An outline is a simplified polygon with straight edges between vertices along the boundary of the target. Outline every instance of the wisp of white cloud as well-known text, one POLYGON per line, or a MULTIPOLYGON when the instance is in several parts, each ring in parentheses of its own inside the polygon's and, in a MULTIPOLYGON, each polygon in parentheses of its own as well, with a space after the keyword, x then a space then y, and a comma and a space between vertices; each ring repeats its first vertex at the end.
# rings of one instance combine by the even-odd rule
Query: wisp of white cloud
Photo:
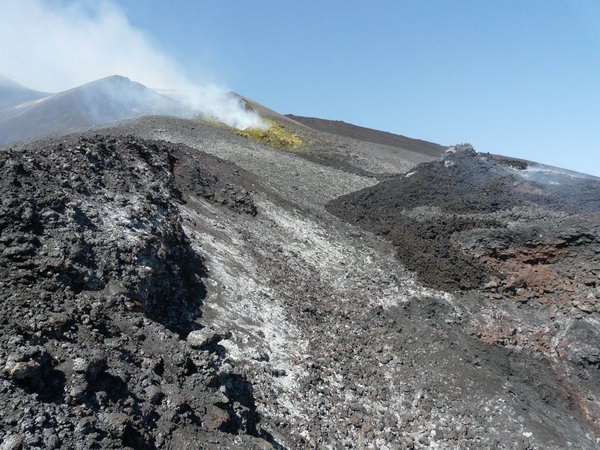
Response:
POLYGON ((26 86, 43 91, 57 92, 117 73, 152 88, 175 90, 190 108, 236 128, 263 127, 265 123, 253 110, 249 110, 238 97, 230 95, 227 89, 213 85, 198 85, 190 82, 177 62, 170 57, 145 33, 131 24, 121 8, 110 0, 0 0, 0 73, 26 86))

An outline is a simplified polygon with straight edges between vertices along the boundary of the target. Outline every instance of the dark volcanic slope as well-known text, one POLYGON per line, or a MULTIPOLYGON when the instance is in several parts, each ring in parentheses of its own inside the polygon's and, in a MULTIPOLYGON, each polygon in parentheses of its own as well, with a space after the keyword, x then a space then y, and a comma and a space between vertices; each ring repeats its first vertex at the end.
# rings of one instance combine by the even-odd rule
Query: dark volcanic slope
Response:
POLYGON ((287 117, 316 130, 342 136, 348 137, 353 139, 401 148, 430 156, 440 156, 447 147, 442 146, 438 144, 391 133, 359 126, 340 121, 298 116, 288 113, 287 117))
POLYGON ((204 270, 203 260, 192 248, 182 228, 178 204, 189 193, 241 212, 256 213, 246 193, 221 180, 217 168, 224 163, 210 157, 193 158, 186 147, 125 137, 75 137, 47 141, 0 153, 0 289, 3 295, 0 316, 0 439, 6 448, 196 448, 199 442, 206 446, 247 448, 265 441, 257 438, 257 420, 250 386, 242 377, 220 372, 221 360, 215 347, 221 336, 199 326, 193 318, 200 314, 205 290, 200 278, 204 270))
POLYGON ((1 75, 0 76, 0 110, 6 109, 23 103, 35 100, 48 96, 50 94, 33 90, 20 85, 17 83, 1 75))
POLYGON ((537 167, 527 168, 527 163, 490 155, 479 155, 467 147, 449 154, 442 160, 422 164, 413 172, 387 180, 377 185, 335 200, 328 205, 329 211, 365 228, 385 236, 397 246, 399 258, 428 285, 443 289, 468 289, 480 287, 494 276, 506 277, 510 273, 498 273, 500 262, 519 256, 509 254, 504 246, 518 243, 529 249, 523 258, 537 265, 536 250, 551 252, 550 247, 557 247, 552 255, 546 255, 544 259, 561 260, 567 257, 569 248, 590 247, 585 254, 590 257, 600 250, 600 230, 598 226, 600 207, 600 180, 582 175, 578 177, 569 173, 553 172, 545 173, 537 167), (559 217, 558 222, 550 223, 549 214, 559 217), (520 215, 528 215, 527 219, 515 217, 516 211, 522 211, 520 215), (544 237, 535 237, 537 230, 543 230, 544 237))
POLYGON ((13 107, 0 112, 0 144, 19 141, 37 137, 83 129, 90 127, 145 115, 175 113, 182 107, 176 102, 124 77, 112 76, 67 91, 44 98, 39 101, 13 107))
MULTIPOLYGON (((328 201, 374 184, 376 179, 250 141, 225 130, 187 120, 155 117, 124 123, 95 135, 53 137, 0 152, 0 422, 0 442, 7 448, 154 448, 181 449, 237 447, 324 448, 597 448, 600 442, 599 307, 596 185, 491 156, 460 153, 379 185, 394 187, 382 195, 371 189, 373 204, 364 199, 364 214, 353 217, 364 227, 388 212, 374 204, 396 198, 404 211, 385 206, 413 238, 404 241, 428 256, 440 249, 476 264, 472 285, 491 279, 484 289, 447 293, 424 287, 399 261, 390 242, 324 211, 328 201), (454 201, 432 181, 446 183, 454 201), (476 188, 490 195, 466 195, 476 188)), ((373 167, 373 149, 387 147, 321 133, 334 144, 341 141, 333 162, 365 157, 362 167, 393 175, 415 168, 414 153, 394 147, 373 167)), ((428 263, 451 278, 451 268, 432 258, 428 263)), ((388 238, 397 232, 391 220, 383 223, 388 238)), ((361 197, 364 191, 339 200, 339 204, 361 197)))
MULTIPOLYGON (((487 344, 546 356, 550 364, 548 375, 556 381, 555 393, 568 396, 554 399, 571 409, 582 425, 590 428, 589 437, 600 435, 600 351, 598 345, 600 335, 600 179, 487 154, 478 154, 469 146, 458 146, 439 161, 421 164, 414 171, 337 199, 328 204, 328 211, 383 237, 395 246, 398 257, 425 285, 454 292, 453 303, 468 319, 461 325, 467 333, 487 344)), ((581 444, 581 448, 592 448, 591 444, 581 444)))

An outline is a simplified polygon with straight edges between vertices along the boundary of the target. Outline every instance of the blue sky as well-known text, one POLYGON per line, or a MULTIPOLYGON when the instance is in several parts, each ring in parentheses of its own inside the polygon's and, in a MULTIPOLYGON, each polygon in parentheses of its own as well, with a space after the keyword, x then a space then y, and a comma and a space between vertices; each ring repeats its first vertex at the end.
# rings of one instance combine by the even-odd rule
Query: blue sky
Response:
POLYGON ((600 0, 451 0, 375 1, 331 0, 294 2, 264 0, 251 2, 218 0, 166 2, 162 0, 117 0, 133 25, 146 31, 159 46, 181 63, 190 77, 203 81, 214 79, 280 112, 336 119, 447 144, 471 141, 479 150, 510 155, 600 175, 600 0))

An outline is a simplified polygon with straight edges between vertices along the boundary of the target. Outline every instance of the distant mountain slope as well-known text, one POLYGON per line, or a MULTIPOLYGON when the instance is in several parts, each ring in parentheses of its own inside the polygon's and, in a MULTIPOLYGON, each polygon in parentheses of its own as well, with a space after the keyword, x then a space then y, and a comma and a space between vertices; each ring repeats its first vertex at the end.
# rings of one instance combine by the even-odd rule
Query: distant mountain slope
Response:
POLYGON ((434 143, 422 140, 359 126, 341 121, 299 116, 288 114, 285 116, 309 127, 321 131, 358 140, 396 147, 435 157, 440 156, 447 147, 434 143))
POLYGON ((27 88, 1 75, 0 76, 0 110, 8 108, 45 97, 51 95, 47 93, 41 92, 27 88))
POLYGON ((0 144, 28 139, 41 136, 88 128, 94 126, 152 114, 168 114, 177 113, 181 108, 179 103, 127 78, 119 76, 112 76, 83 85, 79 87, 28 103, 0 111, 0 144))

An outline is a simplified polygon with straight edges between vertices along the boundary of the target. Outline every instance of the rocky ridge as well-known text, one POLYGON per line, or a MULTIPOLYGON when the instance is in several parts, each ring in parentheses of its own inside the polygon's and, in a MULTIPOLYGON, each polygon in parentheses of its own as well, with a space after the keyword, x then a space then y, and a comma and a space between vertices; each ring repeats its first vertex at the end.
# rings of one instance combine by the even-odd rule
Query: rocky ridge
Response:
MULTIPOLYGON (((364 143, 343 139, 327 150, 327 159, 269 148, 197 122, 155 116, 88 134, 48 139, 2 151, 2 276, 7 314, 0 314, 1 399, 7 406, 0 417, 0 440, 13 447, 71 446, 109 448, 275 447, 280 448, 595 448, 598 444, 597 312, 579 300, 598 291, 591 281, 595 259, 595 185, 555 174, 539 188, 540 167, 464 149, 426 165, 406 151, 382 148, 378 159, 366 157, 375 150, 364 143), (536 269, 564 270, 576 293, 565 302, 556 287, 542 293, 532 280, 518 287, 510 276, 527 272, 502 265, 512 261, 536 269), (420 251, 422 258, 406 259, 398 242, 420 251), (346 211, 355 202, 369 214, 346 211), (437 284, 445 271, 453 284, 437 284), (392 226, 396 219, 410 239, 392 226), (379 205, 385 199, 396 201, 397 205, 379 205)), ((331 136, 311 133, 304 136, 326 145, 331 136)))
POLYGON ((182 227, 178 204, 183 201, 177 180, 195 179, 197 195, 239 211, 256 214, 246 192, 240 192, 203 167, 182 167, 177 161, 177 152, 185 151, 174 146, 125 137, 76 136, 28 148, 0 152, 1 189, 0 226, 1 238, 0 267, 3 310, 0 319, 0 401, 3 406, 0 416, 0 440, 10 448, 194 448, 198 439, 213 445, 250 447, 267 443, 261 439, 249 383, 223 365, 216 346, 225 336, 201 328, 194 320, 200 315, 205 289, 201 279, 204 269, 202 256, 193 250, 182 227))

